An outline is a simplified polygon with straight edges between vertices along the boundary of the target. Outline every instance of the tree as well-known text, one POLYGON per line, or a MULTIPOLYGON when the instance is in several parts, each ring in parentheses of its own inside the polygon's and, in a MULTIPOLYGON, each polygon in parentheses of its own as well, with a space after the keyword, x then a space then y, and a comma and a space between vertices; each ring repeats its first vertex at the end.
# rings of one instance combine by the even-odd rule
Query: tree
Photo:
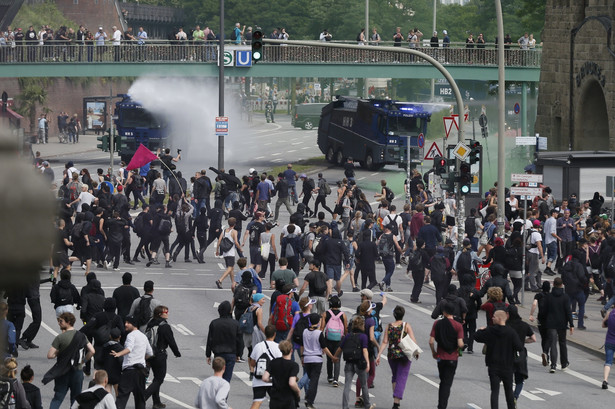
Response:
POLYGON ((28 118, 30 125, 30 135, 34 134, 35 130, 37 107, 44 105, 47 99, 47 92, 44 86, 32 79, 23 78, 18 80, 22 92, 15 97, 18 103, 17 112, 28 118))

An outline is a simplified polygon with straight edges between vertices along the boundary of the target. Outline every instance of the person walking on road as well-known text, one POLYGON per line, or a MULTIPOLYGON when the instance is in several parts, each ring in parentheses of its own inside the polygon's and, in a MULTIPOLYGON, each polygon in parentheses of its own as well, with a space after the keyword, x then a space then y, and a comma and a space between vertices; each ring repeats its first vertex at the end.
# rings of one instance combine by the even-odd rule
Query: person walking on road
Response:
POLYGON ((270 362, 265 373, 262 378, 263 382, 272 383, 272 387, 270 391, 271 400, 269 405, 270 409, 296 409, 300 400, 300 390, 298 386, 297 377, 299 370, 299 365, 291 359, 293 351, 293 344, 289 341, 283 341, 279 343, 279 349, 282 354, 282 358, 276 358, 270 362))
POLYGON ((181 354, 176 344, 171 326, 167 322, 169 312, 169 308, 160 304, 154 309, 153 318, 148 322, 145 334, 151 336, 147 337, 152 341, 151 344, 154 355, 147 361, 153 373, 153 381, 145 391, 145 401, 152 397, 154 409, 162 409, 166 407, 160 400, 159 391, 167 372, 167 355, 166 348, 170 347, 176 358, 180 358, 181 354))
POLYGON ((429 343, 433 358, 437 361, 440 382, 438 396, 438 409, 446 409, 448 405, 448 401, 458 362, 459 350, 464 346, 462 325, 454 319, 453 315, 454 311, 454 306, 448 303, 443 306, 443 318, 434 322, 430 335, 429 343))
POLYGON ((536 316, 539 332, 541 337, 541 344, 542 352, 541 357, 543 366, 548 366, 550 357, 549 352, 550 348, 550 344, 548 336, 548 332, 546 327, 547 307, 547 301, 551 288, 549 280, 542 283, 542 291, 535 295, 532 305, 529 318, 530 322, 534 322, 534 315, 537 307, 538 308, 538 312, 536 316))
POLYGON ((607 328, 607 332, 605 340, 605 355, 606 355, 604 367, 604 379, 602 385, 602 389, 608 389, 608 379, 611 367, 613 362, 613 358, 615 351, 615 314, 612 309, 605 316, 602 321, 602 327, 607 328))
POLYGON ((204 380, 201 384, 195 400, 194 406, 198 409, 231 409, 227 402, 227 398, 230 392, 230 383, 222 377, 226 370, 225 360, 221 357, 216 357, 213 361, 212 367, 214 371, 214 375, 204 380))
POLYGON ((212 354, 216 357, 222 357, 225 361, 225 368, 223 378, 230 383, 235 363, 243 350, 243 335, 240 330, 238 321, 233 318, 231 314, 232 309, 230 301, 223 301, 218 307, 219 317, 210 323, 207 337, 206 350, 207 363, 211 364, 212 360, 211 356, 212 354))
MULTIPOLYGON (((507 322, 507 326, 511 327, 517 334, 521 342, 525 344, 536 342, 536 336, 528 323, 522 320, 515 305, 510 305, 508 309, 509 318, 507 322)), ((514 380, 515 382, 514 397, 517 401, 523 389, 525 379, 528 379, 527 355, 527 351, 524 346, 523 351, 519 352, 514 365, 514 380)))
POLYGON ((514 329, 506 325, 507 318, 507 314, 504 310, 499 310, 494 313, 493 321, 494 325, 487 327, 483 327, 476 332, 475 339, 478 342, 484 343, 487 347, 485 360, 488 370, 491 388, 491 409, 497 409, 498 405, 500 382, 503 383, 504 390, 508 409, 516 409, 516 404, 512 387, 514 368, 514 358, 515 354, 524 350, 524 346, 514 329))
POLYGON ((569 366, 566 341, 566 331, 568 327, 572 336, 574 329, 574 324, 568 295, 564 291, 562 277, 556 277, 553 283, 554 287, 548 297, 546 305, 547 309, 546 324, 550 346, 550 360, 551 362, 550 373, 555 373, 558 354, 557 346, 559 343, 561 368, 564 370, 569 366))
MULTIPOLYGON (((264 373, 262 373, 264 363, 268 363, 275 358, 281 358, 282 354, 277 343, 274 340, 276 333, 275 325, 267 325, 264 332, 266 339, 254 345, 253 349, 249 358, 250 376, 253 377, 253 401, 250 409, 259 409, 265 399, 267 394, 270 394, 270 390, 272 386, 272 382, 264 382, 262 379, 264 373)), ((266 370, 266 365, 264 369, 266 370)))

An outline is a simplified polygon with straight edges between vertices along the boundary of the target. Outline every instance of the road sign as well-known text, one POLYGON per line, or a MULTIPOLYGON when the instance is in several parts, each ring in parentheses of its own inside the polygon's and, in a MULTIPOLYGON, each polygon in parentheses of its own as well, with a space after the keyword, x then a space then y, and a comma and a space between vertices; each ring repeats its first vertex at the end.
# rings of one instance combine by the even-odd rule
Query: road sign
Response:
POLYGON ((511 174, 511 181, 514 182, 525 182, 542 183, 543 181, 543 175, 541 174, 511 174))
POLYGON ((234 60, 233 53, 230 51, 225 50, 224 55, 224 66, 234 66, 234 60))
POLYGON ((540 137, 539 135, 538 140, 538 150, 547 150, 547 137, 540 137))
POLYGON ((226 136, 228 135, 229 127, 228 117, 216 117, 215 119, 216 131, 216 135, 222 135, 226 136))
POLYGON ((432 160, 437 156, 442 156, 441 150, 440 149, 435 141, 434 141, 424 157, 424 160, 432 160))
POLYGON ((613 176, 606 176, 606 185, 605 196, 607 197, 611 197, 611 198, 615 197, 615 177, 613 176))
POLYGON ((531 196, 529 197, 541 196, 543 191, 541 188, 521 187, 511 187, 510 190, 511 190, 511 194, 515 196, 531 196))
POLYGON ((520 105, 519 103, 515 103, 514 108, 514 112, 515 114, 519 114, 520 112, 520 105))
POLYGON ((455 125, 457 130, 459 129, 456 121, 454 117, 443 117, 445 133, 446 134, 446 138, 448 138, 452 128, 454 124, 455 125))
POLYGON ((461 142, 459 142, 456 146, 453 151, 453 154, 462 161, 466 159, 470 152, 470 148, 468 146, 461 142))
POLYGON ((534 136, 519 136, 515 137, 515 144, 518 146, 524 146, 522 145, 529 146, 536 145, 536 137, 534 136))
POLYGON ((425 143, 425 138, 423 133, 420 133, 418 136, 417 140, 417 144, 419 148, 423 148, 425 143))
POLYGON ((239 67, 251 67, 252 65, 252 51, 250 50, 237 50, 235 53, 235 58, 236 66, 239 67))

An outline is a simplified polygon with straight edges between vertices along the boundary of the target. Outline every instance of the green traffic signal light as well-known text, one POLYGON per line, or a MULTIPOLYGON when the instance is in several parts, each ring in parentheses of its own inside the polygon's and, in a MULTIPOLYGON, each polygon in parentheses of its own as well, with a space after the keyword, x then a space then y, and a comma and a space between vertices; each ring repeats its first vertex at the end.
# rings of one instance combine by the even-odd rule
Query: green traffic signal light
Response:
POLYGON ((459 190, 460 194, 465 195, 470 193, 472 181, 471 168, 470 164, 464 162, 460 164, 459 173, 459 190))
POLYGON ((251 46, 252 48, 252 58, 255 63, 261 60, 263 55, 263 44, 262 40, 264 36, 263 32, 260 30, 255 30, 252 34, 251 46))

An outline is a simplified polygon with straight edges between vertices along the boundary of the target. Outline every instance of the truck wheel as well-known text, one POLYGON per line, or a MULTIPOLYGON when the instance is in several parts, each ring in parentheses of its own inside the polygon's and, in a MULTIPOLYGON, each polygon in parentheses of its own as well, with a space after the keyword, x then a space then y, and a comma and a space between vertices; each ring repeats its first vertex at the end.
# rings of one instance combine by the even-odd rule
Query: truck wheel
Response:
POLYGON ((332 146, 329 146, 326 156, 326 160, 331 163, 335 163, 335 152, 332 146))
POLYGON ((312 130, 314 126, 312 121, 309 121, 309 120, 305 122, 303 126, 303 129, 308 130, 312 130))
POLYGON ((373 157, 371 153, 368 153, 366 156, 365 162, 365 166, 363 166, 369 170, 374 170, 374 166, 373 157))
POLYGON ((343 166, 344 164, 344 158, 342 150, 341 149, 337 151, 335 158, 335 163, 339 166, 343 166))

